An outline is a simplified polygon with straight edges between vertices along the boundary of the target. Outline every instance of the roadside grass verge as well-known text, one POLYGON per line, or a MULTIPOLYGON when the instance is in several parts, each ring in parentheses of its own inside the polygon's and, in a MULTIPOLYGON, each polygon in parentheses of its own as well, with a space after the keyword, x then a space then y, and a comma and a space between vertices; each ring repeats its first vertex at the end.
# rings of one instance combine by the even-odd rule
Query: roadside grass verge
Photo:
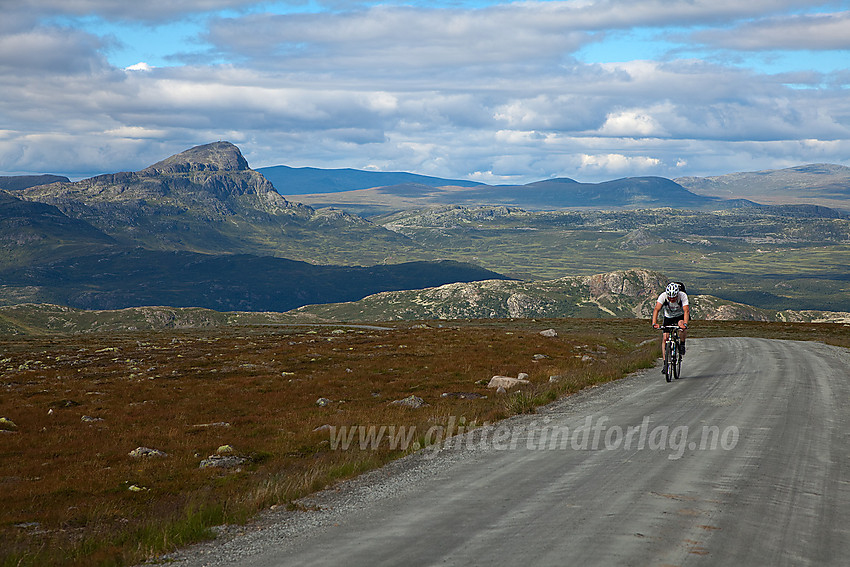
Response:
MULTIPOLYGON (((562 319, 393 323, 391 331, 334 327, 250 327, 170 332, 0 338, 0 416, 15 424, 0 433, 0 484, 5 502, 0 512, 0 566, 71 565, 130 565, 215 535, 214 525, 246 523, 260 511, 276 505, 299 509, 299 498, 397 459, 433 441, 421 433, 432 427, 463 423, 467 429, 522 413, 532 413, 540 405, 655 364, 658 354, 657 333, 644 321, 562 319), (407 440, 387 435, 366 446, 354 443, 344 449, 333 447, 330 431, 372 426, 417 432, 407 440), (485 387, 491 376, 528 373, 531 384, 500 396, 485 387), (429 405, 416 409, 390 403, 414 395, 429 405), (237 460, 228 468, 200 465, 230 457, 237 460), (130 456, 139 446, 160 451, 149 456, 130 456), (538 331, 554 327, 558 337, 543 337, 538 331)), ((838 325, 745 324, 700 322, 691 335, 740 334, 823 340, 850 347, 848 328, 838 325)))

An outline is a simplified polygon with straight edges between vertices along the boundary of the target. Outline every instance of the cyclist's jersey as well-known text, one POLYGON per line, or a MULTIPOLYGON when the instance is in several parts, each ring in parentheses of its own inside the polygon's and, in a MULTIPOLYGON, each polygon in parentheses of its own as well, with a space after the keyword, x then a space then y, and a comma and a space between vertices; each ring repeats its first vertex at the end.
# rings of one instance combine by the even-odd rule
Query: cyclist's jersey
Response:
POLYGON ((662 314, 667 320, 684 316, 684 307, 689 305, 687 294, 680 291, 678 294, 678 301, 674 303, 668 301, 666 293, 662 293, 657 300, 663 307, 662 314))

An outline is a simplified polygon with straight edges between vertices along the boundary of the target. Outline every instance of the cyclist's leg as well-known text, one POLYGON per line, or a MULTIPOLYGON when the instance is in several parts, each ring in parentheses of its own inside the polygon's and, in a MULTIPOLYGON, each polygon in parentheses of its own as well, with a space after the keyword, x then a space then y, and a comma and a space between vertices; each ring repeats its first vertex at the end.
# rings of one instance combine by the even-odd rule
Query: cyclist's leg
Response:
MULTIPOLYGON (((677 336, 679 340, 679 343, 682 348, 680 352, 681 355, 684 355, 684 347, 686 335, 686 330, 679 327, 677 330, 677 336)), ((668 325, 678 326, 679 322, 685 318, 682 316, 674 318, 665 319, 665 324, 668 325)))
MULTIPOLYGON (((662 340, 661 344, 662 354, 662 373, 666 375, 668 371, 668 360, 666 350, 667 342, 669 338, 669 332, 666 331, 662 333, 662 340)), ((663 316, 662 321, 662 326, 668 326, 671 324, 669 319, 663 316)))

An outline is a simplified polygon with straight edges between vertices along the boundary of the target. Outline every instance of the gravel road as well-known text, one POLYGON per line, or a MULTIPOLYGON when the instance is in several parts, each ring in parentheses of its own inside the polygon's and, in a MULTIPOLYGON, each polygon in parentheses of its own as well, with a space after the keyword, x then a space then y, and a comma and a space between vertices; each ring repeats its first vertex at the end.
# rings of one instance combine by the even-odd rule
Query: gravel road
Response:
POLYGON ((453 439, 439 450, 425 450, 304 501, 307 512, 272 511, 250 526, 225 529, 216 541, 191 547, 167 558, 182 566, 393 565, 533 566, 550 565, 848 565, 850 553, 850 350, 820 344, 748 338, 689 339, 681 379, 667 384, 657 367, 559 401, 530 416, 521 416, 453 439))

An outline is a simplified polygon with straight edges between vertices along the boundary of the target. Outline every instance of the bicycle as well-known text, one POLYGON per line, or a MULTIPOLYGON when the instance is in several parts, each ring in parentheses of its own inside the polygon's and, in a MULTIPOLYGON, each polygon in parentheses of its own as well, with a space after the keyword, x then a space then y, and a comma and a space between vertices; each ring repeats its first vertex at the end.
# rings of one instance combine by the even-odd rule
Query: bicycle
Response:
POLYGON ((663 333, 669 333, 665 343, 664 374, 667 382, 671 382, 674 379, 678 379, 680 376, 682 356, 682 344, 679 335, 680 326, 661 326, 660 328, 663 333))

